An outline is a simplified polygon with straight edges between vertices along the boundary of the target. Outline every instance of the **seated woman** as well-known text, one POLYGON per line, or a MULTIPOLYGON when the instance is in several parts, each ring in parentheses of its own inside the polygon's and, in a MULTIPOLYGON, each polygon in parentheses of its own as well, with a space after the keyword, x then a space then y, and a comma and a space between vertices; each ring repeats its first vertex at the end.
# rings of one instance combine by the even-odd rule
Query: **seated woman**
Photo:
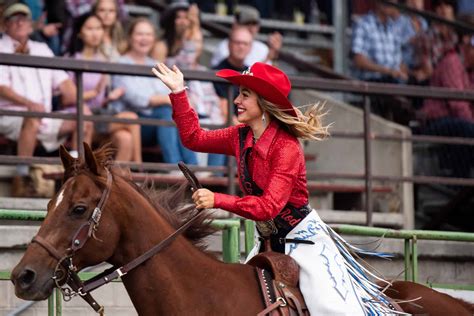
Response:
POLYGON ((185 60, 189 61, 193 59, 198 58, 201 54, 203 46, 203 37, 200 25, 199 14, 199 7, 195 4, 190 5, 187 1, 177 1, 170 4, 162 15, 160 22, 162 28, 164 32, 162 39, 155 44, 150 54, 152 58, 162 62, 166 60, 168 64, 176 64, 181 61, 185 60))
MULTIPOLYGON (((118 111, 128 110, 136 112, 140 117, 147 118, 151 118, 172 121, 172 110, 170 104, 170 100, 168 96, 169 90, 164 84, 151 78, 136 76, 113 76, 113 87, 124 89, 124 95, 113 104, 114 108, 118 111)), ((196 154, 183 146, 180 141, 176 127, 172 126, 160 126, 142 125, 141 132, 143 144, 148 146, 158 144, 161 148, 164 162, 169 163, 175 163, 182 161, 188 164, 197 164, 196 154)), ((151 66, 155 63, 148 55, 155 41, 155 30, 151 21, 145 18, 138 18, 130 23, 127 38, 127 46, 126 53, 118 61, 124 63, 138 65, 147 65, 151 66)))
MULTIPOLYGON (((72 41, 69 50, 70 56, 77 59, 96 61, 107 61, 100 49, 104 34, 104 27, 99 17, 93 14, 88 13, 78 18, 74 27, 74 41, 72 41)), ((113 123, 106 125, 102 124, 96 127, 97 132, 110 133, 112 142, 117 149, 116 160, 125 161, 142 162, 140 126, 121 123, 113 123)), ((90 108, 93 113, 98 114, 103 114, 110 113, 106 108, 108 103, 117 99, 123 95, 123 89, 115 89, 106 94, 109 83, 109 76, 97 73, 83 73, 83 97, 84 101, 90 108)), ((114 116, 119 118, 134 119, 138 117, 135 112, 122 112, 114 116)))

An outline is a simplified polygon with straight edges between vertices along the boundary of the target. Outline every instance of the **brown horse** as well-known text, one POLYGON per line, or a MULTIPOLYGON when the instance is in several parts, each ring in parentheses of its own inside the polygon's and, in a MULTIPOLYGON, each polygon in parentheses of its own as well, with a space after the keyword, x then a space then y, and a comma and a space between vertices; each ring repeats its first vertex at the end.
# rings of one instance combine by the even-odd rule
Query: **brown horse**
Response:
MULTIPOLYGON (((69 251, 71 243, 79 249, 73 253, 71 264, 79 270, 105 261, 116 267, 120 267, 136 258, 170 235, 191 217, 169 212, 170 205, 177 207, 182 198, 183 187, 173 194, 167 194, 158 205, 140 188, 114 171, 110 171, 113 178, 109 177, 111 150, 105 147, 94 153, 85 145, 85 161, 74 159, 65 150, 61 149, 61 157, 65 170, 64 183, 59 192, 48 204, 48 213, 38 233, 36 242, 30 244, 22 259, 12 272, 12 279, 17 297, 29 300, 44 300, 50 295, 57 282, 58 258, 69 251), (92 217, 100 221, 100 226, 93 226, 91 237, 84 242, 76 234, 92 217), (103 212, 96 218, 94 214, 99 204, 103 212)), ((210 233, 208 215, 204 215, 164 250, 122 277, 123 283, 139 315, 255 315, 264 309, 254 267, 243 264, 224 264, 203 251, 200 245, 202 238, 210 233)), ((453 298, 409 282, 396 282, 388 294, 402 300, 423 297, 416 305, 408 305, 407 311, 415 313, 429 313, 433 315, 473 315, 453 298)))

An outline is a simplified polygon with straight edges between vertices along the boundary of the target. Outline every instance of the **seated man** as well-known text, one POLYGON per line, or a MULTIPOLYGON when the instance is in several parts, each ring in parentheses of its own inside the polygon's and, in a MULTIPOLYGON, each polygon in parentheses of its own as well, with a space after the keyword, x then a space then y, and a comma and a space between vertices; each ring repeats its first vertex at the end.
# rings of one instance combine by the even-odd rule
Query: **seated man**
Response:
MULTIPOLYGON (((252 36, 252 41, 249 53, 244 61, 246 65, 252 65, 256 62, 261 62, 272 63, 277 57, 282 45, 282 37, 280 33, 276 32, 269 35, 268 40, 268 45, 255 39, 260 29, 260 15, 258 10, 251 6, 245 5, 240 5, 236 10, 234 17, 235 19, 232 28, 247 27, 252 36)), ((219 43, 214 51, 211 61, 211 66, 215 67, 226 58, 229 56, 229 46, 228 39, 224 39, 219 43)))
MULTIPOLYGON (((421 110, 425 125, 422 131, 425 134, 458 137, 474 138, 474 113, 472 103, 468 101, 456 100, 426 99, 421 110)), ((435 67, 430 82, 431 86, 450 88, 461 90, 472 90, 474 86, 467 71, 474 69, 474 37, 470 36, 463 36, 459 49, 459 53, 454 49, 448 52, 444 56, 435 67)), ((447 157, 441 157, 441 162, 452 171, 454 177, 470 177, 470 173, 474 163, 474 147, 467 145, 446 145, 446 149, 443 154, 447 157)))
MULTIPOLYGON (((7 110, 43 112, 51 112, 53 91, 58 89, 61 94, 63 104, 73 104, 76 100, 76 89, 66 72, 48 69, 0 65, 0 108, 7 110)), ((75 121, 46 118, 41 119, 37 118, 2 116, 0 120, 0 133, 6 137, 17 142, 17 155, 24 157, 32 157, 37 141, 41 142, 46 151, 55 151, 63 141, 65 137, 71 134, 75 135, 76 129, 75 121)), ((53 53, 46 44, 28 40, 32 30, 31 12, 28 7, 22 4, 16 3, 6 8, 2 17, 6 32, 0 40, 0 53, 6 53, 25 54, 39 56, 54 57, 53 53)), ((28 166, 21 165, 17 167, 18 174, 14 179, 12 185, 12 196, 25 196, 26 182, 29 171, 28 166)), ((84 140, 90 143, 92 132, 92 123, 87 121, 84 125, 84 140)), ((74 150, 77 144, 74 136, 72 144, 74 150)), ((89 110, 85 108, 83 113, 90 114, 89 110)))
MULTIPOLYGON (((212 68, 216 70, 225 69, 232 69, 239 72, 245 71, 250 65, 245 64, 245 60, 250 51, 252 43, 252 35, 246 27, 234 27, 231 32, 228 43, 229 56, 220 62, 217 66, 212 68)), ((214 83, 215 90, 220 99, 221 106, 223 117, 227 118, 228 112, 228 93, 229 85, 225 83, 214 83)), ((233 99, 239 94, 238 87, 234 85, 232 88, 233 90, 233 99)))
POLYGON ((381 82, 396 83, 405 82, 408 78, 406 68, 402 62, 402 53, 401 40, 397 27, 392 19, 397 14, 397 10, 392 7, 376 1, 375 10, 360 18, 353 27, 351 52, 353 57, 354 76, 362 80, 381 82))

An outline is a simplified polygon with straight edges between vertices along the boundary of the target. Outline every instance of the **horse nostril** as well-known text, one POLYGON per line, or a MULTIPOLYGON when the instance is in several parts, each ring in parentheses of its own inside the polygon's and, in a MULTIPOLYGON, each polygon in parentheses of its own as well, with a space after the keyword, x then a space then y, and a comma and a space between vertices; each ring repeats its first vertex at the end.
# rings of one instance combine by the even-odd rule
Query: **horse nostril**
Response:
POLYGON ((30 286, 34 282, 36 277, 36 273, 32 270, 28 269, 26 269, 22 271, 17 280, 19 281, 19 285, 23 288, 26 288, 30 286))

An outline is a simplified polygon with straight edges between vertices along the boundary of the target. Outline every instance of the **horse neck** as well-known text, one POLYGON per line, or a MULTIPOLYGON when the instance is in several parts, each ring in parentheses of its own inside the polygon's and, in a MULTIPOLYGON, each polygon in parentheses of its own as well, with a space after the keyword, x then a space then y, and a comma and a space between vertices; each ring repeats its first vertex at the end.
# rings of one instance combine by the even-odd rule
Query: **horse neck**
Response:
MULTIPOLYGON (((222 268, 222 264, 199 250, 181 235, 173 243, 148 261, 137 267, 122 278, 125 286, 136 309, 142 315, 180 314, 183 309, 182 304, 202 300, 202 296, 210 294, 200 290, 196 291, 202 284, 206 283, 206 287, 212 287, 214 283, 222 283, 218 280, 213 280, 208 277, 215 271, 222 268)), ((121 211, 126 212, 119 217, 125 220, 121 224, 121 235, 118 247, 110 262, 116 266, 121 266, 131 261, 151 248, 174 232, 175 230, 148 202, 143 196, 136 192, 122 198, 134 203, 133 207, 122 206, 121 211)))

